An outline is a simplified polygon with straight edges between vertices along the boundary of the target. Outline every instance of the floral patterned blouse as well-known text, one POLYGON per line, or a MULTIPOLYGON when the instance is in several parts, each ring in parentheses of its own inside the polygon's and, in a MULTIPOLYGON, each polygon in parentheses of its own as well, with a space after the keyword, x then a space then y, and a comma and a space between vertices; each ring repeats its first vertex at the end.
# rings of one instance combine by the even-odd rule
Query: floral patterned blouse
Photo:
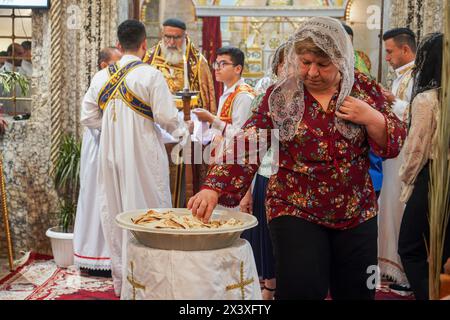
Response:
MULTIPOLYGON (((305 89, 305 112, 295 138, 291 141, 280 142, 279 151, 279 171, 270 177, 266 197, 266 210, 269 220, 285 215, 295 216, 333 229, 345 229, 354 227, 376 216, 378 210, 374 191, 369 173, 369 147, 378 155, 384 158, 392 158, 398 155, 406 135, 406 129, 403 123, 392 113, 391 108, 384 98, 378 85, 362 74, 356 73, 351 96, 365 101, 384 114, 388 139, 386 148, 380 148, 363 129, 361 135, 351 141, 342 136, 335 127, 334 122, 337 93, 331 100, 328 110, 324 111, 317 100, 305 89)), ((244 164, 224 164, 211 166, 202 189, 211 189, 219 192, 219 203, 228 207, 236 207, 248 189, 259 165, 248 164, 248 152, 244 164)), ((268 98, 273 88, 269 88, 258 109, 243 127, 246 139, 259 139, 258 129, 272 129, 273 125, 269 111, 268 98)))

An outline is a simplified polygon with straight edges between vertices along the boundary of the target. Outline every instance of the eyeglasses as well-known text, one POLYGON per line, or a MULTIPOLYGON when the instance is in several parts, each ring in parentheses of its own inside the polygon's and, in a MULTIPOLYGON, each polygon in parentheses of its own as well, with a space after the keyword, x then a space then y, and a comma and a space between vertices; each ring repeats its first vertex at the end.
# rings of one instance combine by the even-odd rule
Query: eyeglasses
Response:
POLYGON ((228 65, 232 65, 235 66, 235 64, 234 63, 230 63, 225 61, 222 61, 218 62, 216 61, 212 63, 212 66, 214 70, 220 70, 224 68, 224 67, 228 65))
POLYGON ((178 41, 184 39, 184 35, 173 36, 171 35, 163 35, 164 40, 167 42, 171 41, 169 40, 178 41))

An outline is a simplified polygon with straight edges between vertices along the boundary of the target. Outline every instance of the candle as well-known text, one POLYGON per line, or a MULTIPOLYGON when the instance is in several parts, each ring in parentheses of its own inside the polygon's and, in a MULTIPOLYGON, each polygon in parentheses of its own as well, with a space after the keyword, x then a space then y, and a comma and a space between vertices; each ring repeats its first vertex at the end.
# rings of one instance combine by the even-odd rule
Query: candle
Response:
POLYGON ((184 91, 189 91, 189 87, 188 72, 188 67, 186 55, 183 55, 184 69, 184 91))

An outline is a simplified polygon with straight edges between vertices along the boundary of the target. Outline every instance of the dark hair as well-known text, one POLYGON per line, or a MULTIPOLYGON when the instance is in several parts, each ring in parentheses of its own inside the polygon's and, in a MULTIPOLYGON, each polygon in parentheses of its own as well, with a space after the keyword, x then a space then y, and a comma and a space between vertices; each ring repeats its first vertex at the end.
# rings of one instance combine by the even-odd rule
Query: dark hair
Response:
POLYGON ((21 45, 25 50, 31 50, 32 44, 32 42, 27 40, 27 41, 22 42, 21 45))
POLYGON ((142 43, 146 38, 146 30, 144 24, 137 20, 126 20, 119 25, 117 33, 119 42, 124 50, 137 50, 142 43))
POLYGON ((343 26, 347 34, 351 35, 349 36, 354 36, 354 35, 353 31, 351 27, 344 23, 342 23, 343 26))
POLYGON ((230 46, 226 46, 217 50, 216 54, 217 56, 224 55, 229 55, 235 67, 236 66, 241 65, 243 71, 244 67, 245 61, 245 56, 243 52, 238 48, 230 46))
POLYGON ((182 21, 178 19, 174 18, 169 18, 163 22, 163 26, 168 26, 178 28, 184 30, 186 30, 186 24, 182 21))
MULTIPOLYGON (((13 54, 13 48, 15 46, 21 47, 21 45, 17 43, 13 43, 9 45, 7 49, 7 54, 8 56, 12 56, 13 54)), ((17 53, 15 52, 14 52, 14 53, 17 53)), ((15 51, 17 50, 14 50, 15 51)))
POLYGON ((415 62, 416 66, 413 72, 414 82, 412 100, 418 94, 424 91, 441 87, 443 60, 443 33, 431 33, 422 40, 419 45, 415 62))
POLYGON ((383 40, 385 41, 389 39, 393 39, 394 43, 399 47, 403 45, 407 45, 414 53, 417 51, 417 46, 415 33, 410 29, 408 28, 395 28, 385 32, 383 35, 383 40))
POLYGON ((101 50, 98 55, 98 59, 97 64, 99 69, 101 69, 101 64, 102 62, 106 62, 111 59, 112 52, 115 50, 119 50, 115 47, 111 47, 113 46, 109 47, 108 47, 101 50))
POLYGON ((295 42, 294 46, 296 55, 300 55, 306 53, 311 53, 319 57, 325 58, 328 59, 330 58, 328 54, 319 47, 316 44, 312 39, 313 38, 309 37, 308 38, 295 42))

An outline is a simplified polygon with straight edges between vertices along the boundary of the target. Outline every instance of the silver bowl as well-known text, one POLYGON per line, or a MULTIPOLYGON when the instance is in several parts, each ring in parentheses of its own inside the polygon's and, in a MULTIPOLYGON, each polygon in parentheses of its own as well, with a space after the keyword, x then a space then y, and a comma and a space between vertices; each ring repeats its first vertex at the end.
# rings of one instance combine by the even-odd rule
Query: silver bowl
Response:
MULTIPOLYGON (((116 223, 122 228, 129 230, 140 243, 148 247, 167 250, 197 251, 202 250, 212 250, 224 248, 231 246, 240 236, 244 230, 255 227, 258 223, 257 219, 252 215, 240 212, 224 210, 214 210, 211 220, 236 218, 244 223, 242 225, 217 229, 196 229, 188 230, 182 229, 178 230, 168 229, 158 229, 146 227, 145 225, 136 225, 131 220, 145 213, 150 209, 142 209, 121 213, 116 218, 116 223)), ((163 212, 170 211, 177 215, 191 215, 190 211, 186 209, 152 209, 156 211, 163 212)))

